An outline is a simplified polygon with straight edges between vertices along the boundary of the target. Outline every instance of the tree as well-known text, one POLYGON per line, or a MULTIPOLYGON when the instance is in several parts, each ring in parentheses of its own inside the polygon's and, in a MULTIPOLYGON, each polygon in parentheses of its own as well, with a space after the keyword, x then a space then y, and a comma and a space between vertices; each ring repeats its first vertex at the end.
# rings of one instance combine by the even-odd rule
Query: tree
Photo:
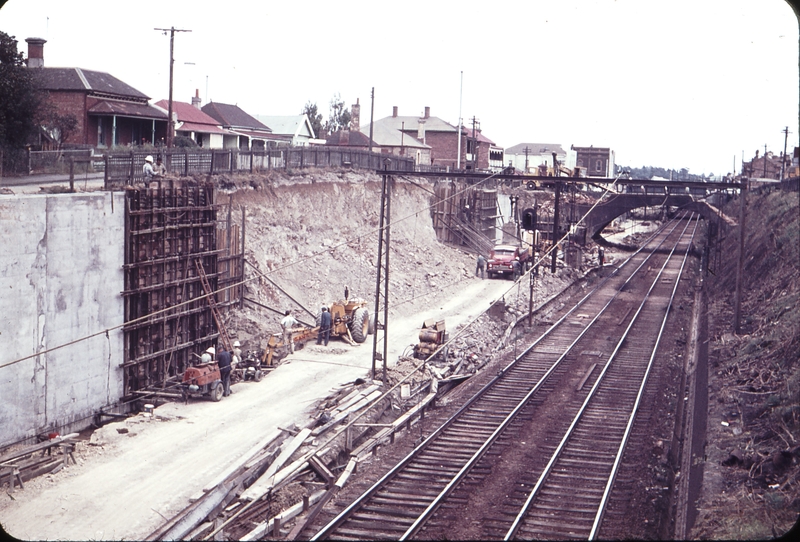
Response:
POLYGON ((24 64, 22 54, 17 51, 17 43, 14 37, 0 31, 0 147, 4 152, 4 161, 9 160, 8 155, 25 147, 37 132, 36 120, 41 98, 31 72, 24 64))
POLYGON ((330 111, 329 118, 325 125, 326 132, 330 135, 340 130, 344 130, 349 128, 351 117, 350 110, 345 108, 345 103, 341 98, 338 92, 336 93, 330 102, 330 111))
POLYGON ((51 104, 41 104, 38 116, 38 123, 48 134, 52 140, 56 142, 58 150, 61 150, 65 141, 74 133, 78 125, 78 118, 72 113, 60 114, 55 106, 51 104))
POLYGON ((308 101, 301 112, 301 114, 305 114, 308 118, 315 135, 315 137, 321 137, 323 128, 322 115, 318 113, 318 109, 316 103, 312 103, 308 101))

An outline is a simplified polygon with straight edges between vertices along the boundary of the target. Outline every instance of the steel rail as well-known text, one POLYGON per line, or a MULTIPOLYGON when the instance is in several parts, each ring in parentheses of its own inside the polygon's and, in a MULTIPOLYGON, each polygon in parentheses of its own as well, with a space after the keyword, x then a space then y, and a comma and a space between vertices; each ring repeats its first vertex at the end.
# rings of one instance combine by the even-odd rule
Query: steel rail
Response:
MULTIPOLYGON (((609 357, 586 398, 541 474, 511 526, 505 535, 504 540, 510 540, 515 537, 535 498, 536 498, 575 431, 578 424, 583 418, 590 403, 597 393, 607 374, 613 362, 622 348, 633 326, 637 321, 654 288, 658 285, 659 281, 682 237, 682 235, 666 259, 628 325, 622 337, 617 343, 613 352, 609 357)), ((688 221, 683 231, 688 228, 688 221)), ((675 280, 676 286, 679 280, 675 280)), ((639 388, 643 390, 643 385, 639 388)))
MULTIPOLYGON (((406 540, 415 535, 416 533, 429 518, 495 442, 498 437, 510 424, 527 404, 530 399, 544 384, 586 334, 593 329, 593 326, 608 309, 634 277, 655 252, 666 241, 667 237, 678 225, 677 220, 672 228, 647 257, 637 267, 583 329, 538 381, 513 409, 440 493, 399 539, 406 540)), ((561 322, 575 310, 580 305, 576 305, 558 321, 561 322)), ((581 305, 586 296, 579 302, 581 305)), ((536 344, 535 342, 526 352, 536 344)))
MULTIPOLYGON (((518 365, 528 352, 559 326, 601 287, 637 257, 641 251, 649 247, 646 243, 587 294, 563 316, 538 338, 516 359, 506 367, 474 396, 453 416, 413 450, 399 463, 356 500, 334 518, 320 531, 311 540, 326 538, 367 502, 385 485, 407 466, 411 461, 425 450, 489 390, 514 367, 518 365)), ((496 427, 476 452, 471 455, 467 465, 462 466, 457 475, 437 497, 435 503, 430 503, 422 516, 429 517, 436 507, 457 484, 459 478, 463 478, 486 451, 489 445, 498 438, 501 432, 513 419, 513 415, 504 417, 501 428, 496 427)), ((530 390, 525 396, 523 400, 518 402, 512 410, 516 414, 530 399, 534 391, 539 390, 558 365, 580 339, 576 339, 537 383, 534 390, 530 390)), ((659 235, 663 235, 654 249, 650 246, 651 252, 630 275, 635 276, 639 271, 665 241, 681 221, 677 219, 668 232, 664 227, 649 238, 648 243, 659 235)), ((402 538, 410 536, 425 523, 424 517, 418 517, 411 528, 407 529, 402 538)), ((583 336, 599 316, 596 316, 581 333, 579 338, 583 336)), ((614 298, 632 278, 628 277, 622 285, 617 288, 614 298)), ((609 301, 601 312, 609 305, 609 301)))
MULTIPOLYGON (((589 540, 595 540, 604 516, 606 506, 621 463, 622 457, 628 442, 635 418, 638 412, 647 382, 661 341, 677 290, 680 276, 682 276, 691 247, 691 242, 687 247, 678 274, 678 278, 675 282, 670 297, 653 349, 632 410, 628 420, 623 438, 618 449, 612 470, 602 496, 596 517, 589 535, 589 540)), ((692 234, 692 240, 696 234, 699 222, 695 221, 694 230, 692 234)))

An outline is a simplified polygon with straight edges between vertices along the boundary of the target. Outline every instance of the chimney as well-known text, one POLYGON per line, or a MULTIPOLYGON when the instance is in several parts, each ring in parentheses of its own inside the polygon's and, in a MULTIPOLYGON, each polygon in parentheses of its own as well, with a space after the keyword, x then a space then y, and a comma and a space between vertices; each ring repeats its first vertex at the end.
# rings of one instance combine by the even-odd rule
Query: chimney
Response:
POLYGON ((430 118, 430 108, 429 106, 425 106, 424 111, 424 118, 426 119, 430 118))
POLYGON ((426 118, 418 119, 418 132, 417 139, 419 139, 424 144, 426 144, 425 137, 425 119, 428 117, 424 117, 426 118))
POLYGON ((393 106, 393 113, 392 115, 395 119, 398 115, 398 106, 393 106))
POLYGON ((43 48, 46 40, 39 38, 28 38, 25 40, 28 44, 28 53, 27 66, 30 68, 40 68, 44 67, 43 48))
POLYGON ((360 101, 357 97, 357 102, 358 103, 351 105, 351 113, 350 130, 356 132, 360 130, 360 101))
POLYGON ((201 99, 199 96, 199 89, 196 89, 196 93, 194 97, 192 97, 191 104, 195 107, 199 109, 201 109, 201 99))

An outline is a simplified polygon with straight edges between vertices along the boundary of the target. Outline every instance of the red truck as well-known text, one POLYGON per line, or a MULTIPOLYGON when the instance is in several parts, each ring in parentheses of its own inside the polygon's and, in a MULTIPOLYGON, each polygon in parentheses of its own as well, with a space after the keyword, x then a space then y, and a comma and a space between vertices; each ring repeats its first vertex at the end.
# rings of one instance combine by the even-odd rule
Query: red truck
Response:
POLYGON ((524 272, 531 258, 531 252, 530 248, 523 248, 513 245, 496 245, 491 252, 487 264, 487 272, 490 279, 499 274, 505 274, 513 276, 513 267, 512 262, 517 259, 520 264, 520 273, 524 272))

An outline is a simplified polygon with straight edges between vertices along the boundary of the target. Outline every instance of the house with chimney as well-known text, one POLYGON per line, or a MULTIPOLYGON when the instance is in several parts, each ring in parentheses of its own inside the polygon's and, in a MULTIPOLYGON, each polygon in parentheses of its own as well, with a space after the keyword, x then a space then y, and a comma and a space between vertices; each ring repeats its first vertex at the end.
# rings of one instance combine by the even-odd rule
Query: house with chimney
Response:
MULTIPOLYGON (((212 101, 201 107, 202 111, 217 121, 222 128, 238 135, 238 149, 243 150, 265 150, 271 141, 283 141, 282 137, 278 135, 273 135, 271 129, 236 105, 226 104, 212 101)), ((199 100, 199 92, 196 92, 196 97, 192 100, 199 100)))
POLYGON ((575 160, 575 166, 582 168, 586 168, 586 177, 613 177, 615 169, 615 155, 614 151, 607 147, 580 147, 572 145, 571 150, 575 151, 576 155, 575 160))
POLYGON ((36 83, 44 93, 46 102, 50 104, 58 115, 75 117, 76 122, 75 130, 65 136, 61 143, 65 145, 101 148, 123 145, 150 143, 163 139, 167 132, 167 115, 165 111, 149 104, 149 97, 108 73, 81 68, 55 67, 46 67, 44 61, 44 46, 46 40, 39 38, 27 38, 28 54, 26 63, 36 83))
POLYGON ((301 114, 299 115, 281 116, 259 115, 255 115, 255 118, 270 129, 273 137, 270 141, 270 146, 307 146, 313 143, 324 143, 324 140, 318 141, 307 115, 301 114))
MULTIPOLYGON (((199 96, 194 97, 191 104, 172 100, 173 115, 175 119, 175 135, 187 137, 193 140, 198 146, 208 149, 239 149, 239 135, 222 127, 217 120, 201 110, 199 96)), ((168 112, 169 100, 159 100, 155 105, 168 112)))
POLYGON ((361 133, 369 134, 371 128, 374 143, 382 152, 415 158, 417 165, 454 169, 459 166, 463 169, 486 170, 503 167, 503 149, 498 147, 488 138, 482 134, 479 126, 471 127, 462 126, 460 133, 458 128, 437 117, 431 116, 430 107, 425 106, 422 116, 399 116, 398 107, 394 106, 391 116, 377 120, 371 125, 361 126, 361 133), (459 161, 459 138, 461 155, 459 161))

